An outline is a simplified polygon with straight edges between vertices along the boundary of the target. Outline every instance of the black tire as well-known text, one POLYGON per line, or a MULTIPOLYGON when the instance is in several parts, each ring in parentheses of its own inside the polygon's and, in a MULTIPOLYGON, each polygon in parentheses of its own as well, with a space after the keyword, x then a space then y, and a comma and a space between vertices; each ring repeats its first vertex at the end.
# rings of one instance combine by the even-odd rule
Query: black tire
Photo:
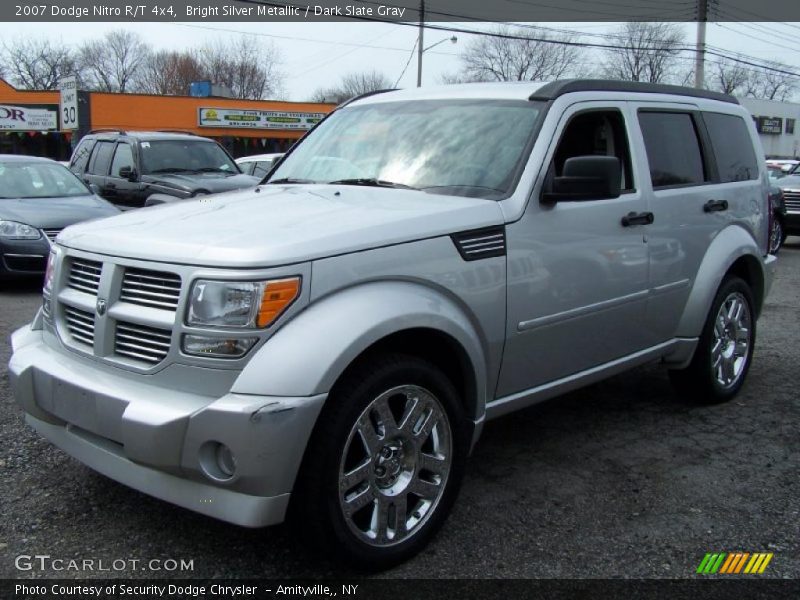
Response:
MULTIPOLYGON (((716 404, 729 401, 739 392, 745 381, 752 359, 756 336, 756 323, 753 294, 748 284, 741 278, 734 276, 728 276, 723 281, 718 290, 708 315, 693 358, 688 368, 669 371, 671 381, 676 390, 684 399, 697 404, 716 404), (736 376, 727 386, 718 380, 719 372, 715 372, 713 356, 716 342, 715 327, 723 303, 731 302, 731 297, 743 301, 748 323, 748 348, 742 360, 734 369, 736 376)), ((730 335, 726 327, 719 326, 727 332, 723 336, 722 347, 731 349, 731 342, 726 336, 730 335)))
MULTIPOLYGON (((378 570, 391 567, 419 553, 443 524, 458 493, 469 446, 470 427, 453 383, 432 364, 419 358, 398 354, 388 354, 373 357, 353 367, 333 389, 318 420, 308 446, 292 496, 288 520, 298 532, 306 547, 320 552, 334 561, 343 561, 362 570, 378 570), (365 442, 360 445, 366 456, 356 462, 365 465, 370 475, 360 485, 376 499, 346 518, 344 504, 348 491, 340 493, 341 473, 350 471, 345 464, 357 444, 354 432, 361 418, 367 413, 367 422, 378 430, 378 445, 388 443, 389 434, 380 437, 380 425, 374 425, 375 413, 368 413, 380 398, 387 397, 387 402, 396 400, 386 391, 411 388, 400 386, 419 386, 434 396, 447 418, 436 422, 449 424, 451 456, 450 466, 436 501, 431 503, 429 511, 404 533, 399 527, 398 507, 386 515, 394 517, 395 532, 401 531, 399 541, 380 545, 369 543, 355 530, 357 517, 377 515, 381 506, 403 496, 408 516, 420 505, 410 488, 387 500, 388 489, 379 487, 385 480, 378 482, 376 472, 388 470, 376 465, 382 455, 369 453, 365 442)), ((394 412, 394 423, 401 423, 410 403, 405 394, 399 394, 399 401, 406 406, 394 412)), ((425 467, 413 466, 420 480, 426 472, 425 467)), ((417 518, 420 509, 416 509, 411 518, 417 518)), ((399 490, 404 481, 398 480, 399 490)))

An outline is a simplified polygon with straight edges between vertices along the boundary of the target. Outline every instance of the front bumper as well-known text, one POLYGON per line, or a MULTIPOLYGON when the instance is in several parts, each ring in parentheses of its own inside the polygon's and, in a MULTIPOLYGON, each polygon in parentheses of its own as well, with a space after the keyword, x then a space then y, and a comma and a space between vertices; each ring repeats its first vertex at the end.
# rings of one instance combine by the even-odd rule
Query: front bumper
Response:
POLYGON ((38 240, 0 240, 0 277, 7 278, 21 276, 28 276, 43 275, 45 271, 50 247, 48 240, 43 236, 38 240))
POLYGON ((13 354, 8 368, 15 397, 27 413, 27 422, 46 438, 97 472, 152 496, 237 525, 257 527, 279 523, 284 519, 291 491, 308 440, 326 395, 296 398, 247 395, 229 393, 219 398, 201 396, 153 385, 142 374, 136 378, 99 369, 45 342, 46 332, 26 326, 12 335, 13 354), (220 443, 230 447, 237 461, 234 476, 224 481, 214 469, 215 454, 208 449, 220 443))

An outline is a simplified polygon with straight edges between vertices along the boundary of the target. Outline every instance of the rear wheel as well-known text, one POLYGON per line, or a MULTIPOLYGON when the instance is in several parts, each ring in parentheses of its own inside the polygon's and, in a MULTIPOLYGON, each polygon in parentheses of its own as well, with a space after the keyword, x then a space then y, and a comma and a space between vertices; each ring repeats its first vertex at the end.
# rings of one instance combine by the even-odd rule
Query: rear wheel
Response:
POLYGON ((773 218, 769 241, 769 254, 777 254, 786 238, 781 221, 777 218, 773 218))
POLYGON ((692 361, 686 369, 670 371, 671 380, 678 391, 688 399, 698 403, 711 404, 728 401, 738 393, 744 383, 751 363, 756 332, 756 326, 753 297, 749 285, 739 277, 732 276, 725 279, 717 292, 692 361))
POLYGON ((409 558, 420 551, 443 523, 457 494, 468 449, 468 426, 454 386, 437 368, 422 359, 401 355, 386 355, 362 364, 337 385, 327 402, 309 446, 293 496, 292 516, 307 541, 335 558, 342 558, 362 568, 375 569, 386 568, 409 558))

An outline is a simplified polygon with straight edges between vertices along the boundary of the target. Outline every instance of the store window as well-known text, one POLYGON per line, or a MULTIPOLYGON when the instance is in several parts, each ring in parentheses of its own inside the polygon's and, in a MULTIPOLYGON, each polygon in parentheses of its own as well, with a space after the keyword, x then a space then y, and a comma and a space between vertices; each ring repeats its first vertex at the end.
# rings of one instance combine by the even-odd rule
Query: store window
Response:
POLYGON ((787 118, 785 122, 785 133, 788 134, 794 134, 795 124, 795 119, 789 119, 787 118))

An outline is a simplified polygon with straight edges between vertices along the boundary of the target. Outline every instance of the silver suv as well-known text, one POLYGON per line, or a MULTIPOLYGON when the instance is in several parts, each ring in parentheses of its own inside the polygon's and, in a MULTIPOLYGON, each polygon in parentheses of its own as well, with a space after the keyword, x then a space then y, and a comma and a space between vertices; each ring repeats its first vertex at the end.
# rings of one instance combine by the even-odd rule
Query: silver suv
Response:
POLYGON ((250 191, 218 195, 69 227, 59 235, 49 260, 42 309, 31 324, 12 335, 11 382, 31 426, 74 457, 115 480, 172 503, 242 526, 261 527, 291 518, 314 546, 369 568, 387 567, 418 552, 442 524, 457 495, 467 456, 487 421, 653 360, 663 362, 684 399, 707 403, 728 401, 742 388, 752 359, 758 316, 773 279, 776 258, 768 254, 768 180, 763 154, 748 113, 731 97, 686 88, 592 80, 548 83, 482 84, 379 93, 356 99, 337 109, 284 157, 267 182, 250 191))

